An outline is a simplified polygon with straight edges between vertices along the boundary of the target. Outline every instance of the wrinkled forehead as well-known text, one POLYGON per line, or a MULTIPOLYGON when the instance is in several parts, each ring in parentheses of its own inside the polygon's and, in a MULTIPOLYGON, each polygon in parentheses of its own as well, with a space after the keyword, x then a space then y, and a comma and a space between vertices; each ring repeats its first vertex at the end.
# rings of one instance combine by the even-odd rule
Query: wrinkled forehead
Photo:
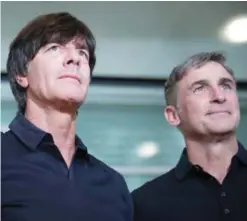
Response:
POLYGON ((187 72, 183 77, 181 80, 181 83, 184 84, 189 85, 194 82, 197 81, 204 80, 208 82, 214 83, 218 83, 220 80, 224 78, 225 79, 227 78, 235 82, 235 78, 234 77, 225 67, 218 63, 214 62, 210 62, 198 68, 192 68, 189 70, 187 72))

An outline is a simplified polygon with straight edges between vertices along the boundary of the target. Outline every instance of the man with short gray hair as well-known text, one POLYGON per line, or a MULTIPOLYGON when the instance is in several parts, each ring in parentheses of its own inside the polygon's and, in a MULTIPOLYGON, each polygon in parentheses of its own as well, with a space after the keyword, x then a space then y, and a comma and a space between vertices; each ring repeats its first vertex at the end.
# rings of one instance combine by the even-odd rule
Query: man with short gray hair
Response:
POLYGON ((166 105, 164 113, 165 117, 170 125, 177 127, 183 135, 186 146, 176 167, 165 174, 145 184, 132 193, 134 203, 135 215, 135 221, 159 221, 163 220, 172 221, 190 220, 197 221, 217 221, 222 220, 243 221, 247 221, 247 152, 242 145, 236 138, 236 131, 240 118, 239 102, 237 94, 236 83, 233 72, 225 63, 225 58, 221 53, 213 52, 203 52, 195 55, 186 60, 184 63, 174 68, 168 80, 165 85, 165 93, 166 105))

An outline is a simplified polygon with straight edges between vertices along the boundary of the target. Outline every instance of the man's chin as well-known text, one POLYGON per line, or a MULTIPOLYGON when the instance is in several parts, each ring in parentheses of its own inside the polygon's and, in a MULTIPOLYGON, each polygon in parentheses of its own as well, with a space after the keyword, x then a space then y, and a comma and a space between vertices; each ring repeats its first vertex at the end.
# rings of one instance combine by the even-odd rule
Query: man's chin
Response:
POLYGON ((82 104, 83 102, 84 104, 85 98, 86 97, 78 94, 74 95, 76 94, 70 95, 72 94, 68 94, 64 96, 62 96, 59 98, 57 99, 60 100, 61 103, 64 103, 68 105, 73 105, 77 106, 82 104))
POLYGON ((229 127, 227 128, 210 128, 209 132, 211 133, 209 134, 216 135, 220 135, 218 136, 222 135, 222 136, 230 134, 234 134, 235 132, 235 127, 233 128, 234 127, 229 128, 229 127))
POLYGON ((80 99, 71 97, 66 97, 68 98, 55 99, 57 100, 53 102, 56 109, 60 110, 62 112, 77 112, 78 108, 83 104, 85 100, 84 99, 80 99))

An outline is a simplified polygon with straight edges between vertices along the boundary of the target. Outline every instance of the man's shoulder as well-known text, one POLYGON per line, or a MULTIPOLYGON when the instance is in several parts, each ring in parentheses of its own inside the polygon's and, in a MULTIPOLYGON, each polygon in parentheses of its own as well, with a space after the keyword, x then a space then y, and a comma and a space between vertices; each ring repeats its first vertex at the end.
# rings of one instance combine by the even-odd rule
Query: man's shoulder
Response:
POLYGON ((110 183, 110 191, 114 196, 116 192, 118 196, 120 194, 123 201, 125 205, 126 204, 128 209, 126 214, 127 220, 131 220, 133 215, 133 205, 131 196, 128 187, 122 174, 121 174, 115 169, 99 159, 92 155, 88 153, 89 157, 89 161, 91 161, 97 169, 95 169, 100 171, 100 175, 98 176, 104 176, 104 182, 108 182, 109 185, 110 183))
POLYGON ((10 130, 3 132, 1 130, 1 149, 2 161, 10 162, 8 161, 12 160, 11 161, 15 158, 20 158, 20 156, 27 153, 27 148, 21 148, 25 146, 24 145, 15 135, 11 130, 10 130))
POLYGON ((168 191, 169 192, 171 187, 174 186, 174 185, 176 181, 175 172, 175 168, 172 168, 171 170, 163 174, 152 180, 145 183, 145 184, 138 188, 133 191, 132 194, 133 198, 139 199, 141 198, 145 198, 147 199, 149 197, 153 198, 154 196, 159 195, 162 190, 163 193, 168 191))
POLYGON ((13 141, 13 135, 11 131, 12 130, 10 130, 3 132, 2 130, 1 133, 1 148, 3 148, 9 145, 8 144, 13 141))
POLYGON ((5 137, 9 134, 10 130, 6 131, 3 131, 5 132, 1 131, 1 140, 4 136, 5 137))
POLYGON ((113 177, 119 181, 122 182, 124 180, 123 175, 118 172, 117 170, 110 166, 106 163, 96 157, 91 154, 88 153, 91 163, 92 161, 94 165, 109 175, 113 177))
POLYGON ((2 163, 9 160, 10 159, 15 155, 15 145, 13 145, 14 140, 12 132, 9 129, 8 131, 4 131, 6 132, 1 131, 1 151, 2 159, 2 163))
POLYGON ((132 198, 134 207, 135 215, 135 220, 154 220, 162 213, 163 215, 164 208, 167 208, 167 204, 173 199, 174 192, 172 190, 176 185, 175 169, 174 168, 162 175, 146 183, 142 186, 132 192, 132 198))

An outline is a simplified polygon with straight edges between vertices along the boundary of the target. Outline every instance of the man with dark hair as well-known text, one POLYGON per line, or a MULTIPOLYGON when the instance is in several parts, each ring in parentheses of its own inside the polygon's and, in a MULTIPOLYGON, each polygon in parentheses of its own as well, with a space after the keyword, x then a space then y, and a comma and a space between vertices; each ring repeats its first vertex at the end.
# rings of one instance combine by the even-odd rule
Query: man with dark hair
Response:
POLYGON ((85 100, 95 63, 95 39, 89 28, 82 22, 68 13, 53 13, 40 16, 33 20, 23 28, 13 41, 10 47, 7 65, 7 70, 12 91, 18 104, 18 114, 9 126, 10 130, 1 134, 2 148, 2 220, 23 221, 97 221, 101 220, 110 221, 132 221, 132 201, 126 183, 121 175, 88 153, 87 149, 75 132, 76 117, 79 107, 85 100))
POLYGON ((155 179, 134 190, 132 194, 134 203, 134 221, 179 221, 183 220, 198 221, 221 221, 219 220, 243 221, 247 221, 247 151, 237 139, 235 132, 240 119, 239 103, 237 95, 236 82, 231 69, 225 65, 225 58, 221 53, 213 52, 211 53, 200 53, 191 57, 182 64, 174 68, 165 85, 165 91, 166 105, 164 114, 169 124, 178 128, 184 137, 186 147, 183 152, 178 163, 175 168, 155 179))

